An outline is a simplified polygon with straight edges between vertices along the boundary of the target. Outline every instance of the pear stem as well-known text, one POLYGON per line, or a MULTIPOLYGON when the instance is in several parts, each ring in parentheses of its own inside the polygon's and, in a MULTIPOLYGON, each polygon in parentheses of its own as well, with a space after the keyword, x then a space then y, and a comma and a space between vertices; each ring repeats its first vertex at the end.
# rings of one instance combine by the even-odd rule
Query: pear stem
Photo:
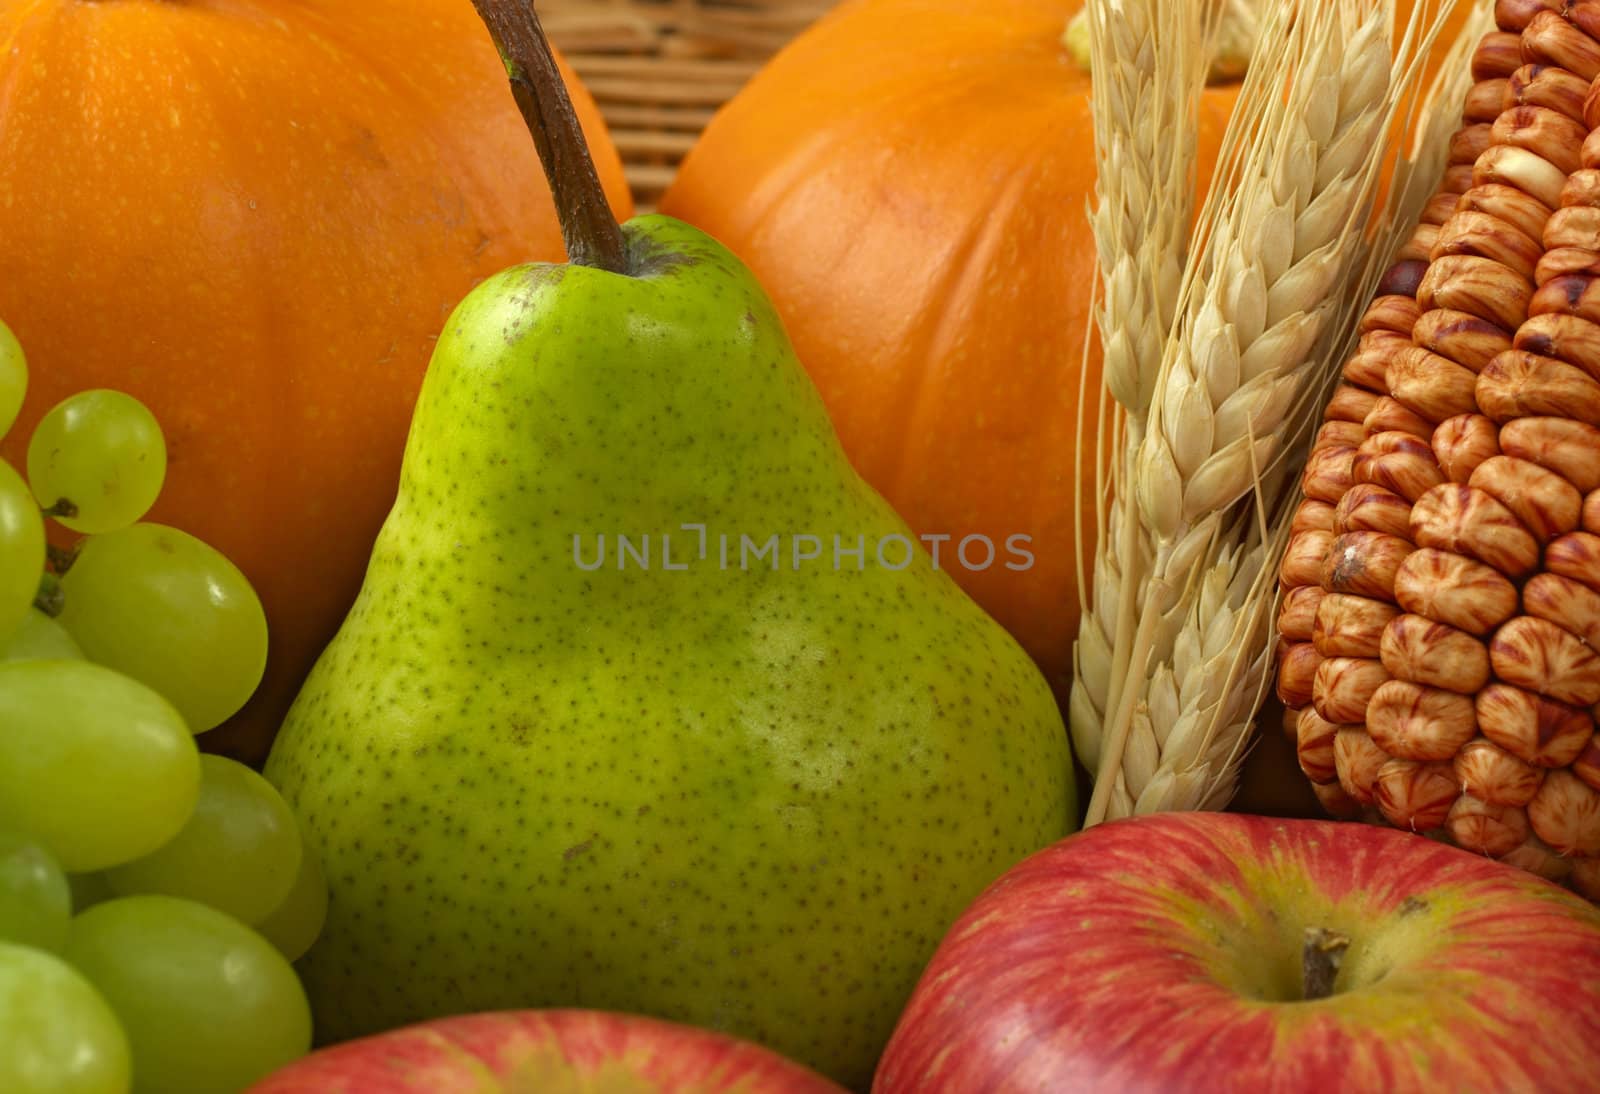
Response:
POLYGON ((1302 953, 1303 999, 1308 1000, 1324 999, 1332 995, 1335 982, 1345 954, 1352 942, 1349 936, 1329 928, 1313 927, 1305 930, 1302 953))
POLYGON ((626 273, 626 247, 621 230, 611 211, 552 49, 530 0, 472 0, 498 51, 510 81, 513 95, 534 139, 542 166, 550 185, 570 263, 620 273, 626 273))

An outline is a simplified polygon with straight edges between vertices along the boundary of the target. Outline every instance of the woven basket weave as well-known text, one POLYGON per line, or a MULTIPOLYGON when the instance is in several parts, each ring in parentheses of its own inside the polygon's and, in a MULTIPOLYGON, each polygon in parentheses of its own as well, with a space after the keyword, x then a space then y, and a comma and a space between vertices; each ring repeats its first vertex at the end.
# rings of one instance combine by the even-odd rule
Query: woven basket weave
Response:
POLYGON ((582 78, 600 106, 625 165, 628 178, 640 211, 650 211, 670 182, 677 166, 715 112, 778 50, 834 4, 826 0, 541 0, 539 10, 548 34, 582 78))

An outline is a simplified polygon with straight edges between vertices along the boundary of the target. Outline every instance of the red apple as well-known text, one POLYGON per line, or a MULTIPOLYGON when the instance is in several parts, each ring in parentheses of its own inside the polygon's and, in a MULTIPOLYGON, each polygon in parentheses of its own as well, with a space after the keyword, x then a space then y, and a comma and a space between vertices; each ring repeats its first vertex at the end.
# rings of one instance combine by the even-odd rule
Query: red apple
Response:
POLYGON ((1526 872, 1409 833, 1357 824, 1189 812, 1100 825, 1035 854, 995 882, 954 924, 925 970, 879 1064, 873 1094, 976 1094, 1030 1091, 1288 1092, 1329 1091, 1600 1091, 1600 909, 1526 872))
POLYGON ((496 1012, 439 1019, 332 1046, 309 1055, 251 1087, 246 1094, 510 1094, 586 1090, 682 1094, 844 1094, 839 1086, 766 1048, 719 1033, 641 1016, 597 1011, 552 1009, 496 1012))

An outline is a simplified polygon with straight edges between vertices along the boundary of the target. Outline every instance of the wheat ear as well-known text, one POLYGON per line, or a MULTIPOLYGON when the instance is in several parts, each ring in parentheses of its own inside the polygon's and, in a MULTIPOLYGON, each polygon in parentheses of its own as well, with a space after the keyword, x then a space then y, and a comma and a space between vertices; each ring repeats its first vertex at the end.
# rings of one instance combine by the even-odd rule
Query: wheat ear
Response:
POLYGON ((1099 711, 1104 709, 1111 672, 1113 634, 1109 623, 1124 592, 1119 560, 1139 551, 1127 538, 1143 536, 1117 485, 1132 472, 1125 455, 1135 450, 1179 296, 1195 193, 1196 112, 1207 69, 1206 28, 1198 6, 1150 0, 1090 0, 1081 14, 1089 45, 1097 175, 1095 205, 1091 214, 1102 277, 1103 302, 1096 315, 1102 347, 1105 388, 1091 400, 1080 399, 1080 431, 1092 419, 1095 439, 1113 437, 1111 446, 1100 445, 1097 481, 1112 488, 1099 490, 1093 595, 1087 598, 1074 660, 1089 659, 1077 669, 1072 706, 1089 705, 1091 717, 1069 717, 1079 757, 1091 767, 1097 754, 1099 711), (1125 434, 1135 429, 1133 444, 1125 434))
POLYGON ((1307 434, 1321 380, 1356 315, 1363 278, 1354 276, 1371 251, 1364 231, 1380 170, 1385 135, 1417 71, 1417 36, 1408 30, 1400 61, 1391 64, 1388 34, 1393 9, 1369 0, 1305 1, 1265 9, 1261 42, 1225 145, 1226 187, 1220 178, 1197 229, 1205 244, 1191 255, 1178 326, 1163 355, 1131 479, 1151 558, 1134 613, 1119 614, 1113 672, 1088 823, 1134 813, 1219 806, 1231 795, 1253 716, 1264 694, 1272 585, 1268 561, 1282 546, 1278 508, 1287 482, 1286 447, 1307 434))

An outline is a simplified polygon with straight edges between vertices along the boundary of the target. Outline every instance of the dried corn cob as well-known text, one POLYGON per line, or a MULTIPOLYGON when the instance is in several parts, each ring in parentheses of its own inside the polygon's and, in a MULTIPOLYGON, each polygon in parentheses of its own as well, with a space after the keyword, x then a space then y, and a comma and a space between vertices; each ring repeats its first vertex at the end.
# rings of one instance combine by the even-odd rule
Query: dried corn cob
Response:
POLYGON ((1330 401, 1302 478, 1303 495, 1280 571, 1278 691, 1301 766, 1327 810, 1431 833, 1600 897, 1600 404, 1600 0, 1499 0, 1496 31, 1485 36, 1473 59, 1473 79, 1442 185, 1363 318, 1360 340, 1330 401))

